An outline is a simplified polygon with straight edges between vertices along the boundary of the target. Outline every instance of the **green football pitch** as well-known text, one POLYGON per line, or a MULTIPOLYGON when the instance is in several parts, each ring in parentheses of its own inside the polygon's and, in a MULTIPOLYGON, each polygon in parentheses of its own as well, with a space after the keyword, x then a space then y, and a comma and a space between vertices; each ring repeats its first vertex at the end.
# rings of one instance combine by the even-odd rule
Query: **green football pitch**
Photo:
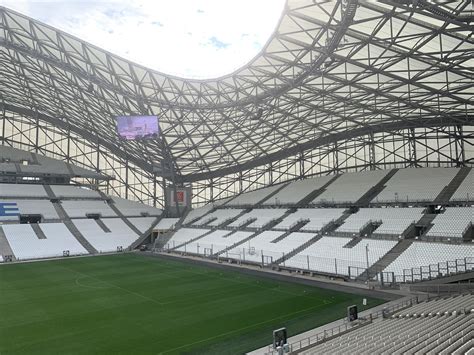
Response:
MULTIPOLYGON (((356 304, 362 309, 362 297, 298 284, 245 275, 236 271, 227 271, 168 259, 148 257, 134 254, 124 254, 5 265, 0 267, 0 354, 148 354, 207 353, 220 354, 239 354, 271 343, 272 330, 286 325, 290 336, 344 316, 347 305, 356 304)), ((384 301, 368 298, 368 306, 372 307, 384 301)))

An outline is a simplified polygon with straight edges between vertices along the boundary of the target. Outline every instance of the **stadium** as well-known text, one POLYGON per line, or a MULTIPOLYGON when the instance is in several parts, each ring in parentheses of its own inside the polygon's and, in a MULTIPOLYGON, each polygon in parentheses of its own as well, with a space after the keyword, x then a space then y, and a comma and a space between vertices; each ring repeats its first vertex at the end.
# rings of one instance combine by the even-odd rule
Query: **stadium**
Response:
POLYGON ((287 0, 276 28, 260 52, 245 65, 228 74, 213 79, 187 79, 149 69, 18 12, 0 5, 0 354, 399 354, 474 354, 474 242, 474 72, 473 5, 469 1, 399 0, 287 0))

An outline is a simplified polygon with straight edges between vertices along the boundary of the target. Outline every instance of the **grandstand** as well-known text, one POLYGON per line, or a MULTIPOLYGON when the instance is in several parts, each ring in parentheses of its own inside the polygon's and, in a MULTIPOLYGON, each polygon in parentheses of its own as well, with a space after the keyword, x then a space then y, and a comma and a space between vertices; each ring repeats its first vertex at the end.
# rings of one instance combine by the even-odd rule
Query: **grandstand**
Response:
MULTIPOLYGON (((107 313, 94 329, 106 343, 100 352, 141 351, 156 334, 148 312, 160 311, 167 323, 156 328, 166 335, 157 352, 251 351, 268 343, 269 325, 295 326, 293 335, 310 329, 315 318, 325 323, 338 320, 357 294, 380 302, 412 293, 412 287, 433 282, 470 282, 474 268, 474 206, 472 50, 472 5, 465 1, 332 1, 288 0, 273 35, 251 62, 220 78, 206 79, 180 78, 148 69, 0 5, 0 276, 8 281, 7 296, 20 302, 35 297, 24 294, 23 280, 30 280, 32 292, 46 292, 30 278, 36 274, 52 291, 56 282, 67 296, 71 285, 106 295, 91 294, 91 303, 74 298, 64 309, 117 302, 109 307, 123 310, 123 318, 107 313), (160 134, 130 141, 118 138, 114 118, 123 115, 157 117, 160 134), (113 337, 101 330, 111 328, 110 318, 123 325, 149 323, 130 339, 125 332, 113 337), (246 272, 266 279, 238 281, 246 272), (197 303, 202 307, 199 321, 192 317, 197 303), (335 292, 330 294, 312 287, 316 284, 335 292), (173 328, 181 320, 191 328, 173 328), (237 323, 227 322, 241 313, 237 323), (275 279, 305 284, 279 283, 275 279), (125 308, 139 311, 132 316, 125 308), (7 271, 19 275, 18 282, 7 271)), ((470 353, 472 346, 472 292, 418 303, 381 319, 364 319, 337 336, 312 339, 299 353, 470 353)), ((0 340, 0 352, 22 351, 21 337, 11 327, 0 340)), ((32 318, 59 313, 58 309, 41 310, 29 304, 24 309, 32 318)), ((1 299, 0 312, 11 315, 13 327, 24 321, 4 307, 1 299)), ((47 336, 50 353, 67 352, 47 336)), ((98 351, 91 339, 86 351, 98 351)), ((275 349, 266 348, 259 353, 273 353, 275 349)), ((96 338, 85 331, 84 339, 96 338)))
POLYGON ((454 297, 442 298, 421 302, 401 311, 394 312, 388 319, 377 319, 364 323, 360 326, 332 339, 319 341, 313 346, 307 346, 307 350, 299 350, 298 354, 322 354, 333 353, 342 354, 367 353, 380 354, 389 353, 393 354, 414 353, 420 352, 438 354, 469 354, 473 347, 472 332, 474 328, 474 294, 463 294, 454 297))
MULTIPOLYGON (((128 249, 135 243, 150 235, 152 228, 161 223, 167 223, 167 228, 171 227, 168 219, 162 219, 162 210, 144 204, 115 197, 109 197, 90 187, 66 184, 77 175, 56 175, 55 169, 61 162, 57 163, 52 159, 43 159, 40 155, 34 154, 35 160, 43 162, 43 170, 49 170, 48 179, 55 182, 61 177, 63 184, 9 183, 0 183, 0 202, 2 209, 0 232, 0 253, 2 260, 11 259, 16 261, 111 252, 128 249)), ((7 149, 9 162, 19 158, 31 157, 31 154, 17 150, 7 149)), ((85 169, 76 169, 76 171, 85 171, 85 169)), ((72 171, 75 167, 69 164, 72 171)), ((24 171, 19 178, 24 176, 24 171)))

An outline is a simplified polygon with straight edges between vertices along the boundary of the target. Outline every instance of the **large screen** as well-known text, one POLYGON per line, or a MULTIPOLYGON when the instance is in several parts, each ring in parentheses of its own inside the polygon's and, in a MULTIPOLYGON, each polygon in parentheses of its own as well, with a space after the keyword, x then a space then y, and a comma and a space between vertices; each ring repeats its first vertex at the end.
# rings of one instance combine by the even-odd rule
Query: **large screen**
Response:
POLYGON ((117 126, 117 130, 120 137, 127 140, 154 138, 158 136, 159 132, 158 117, 156 116, 119 116, 116 118, 117 126))

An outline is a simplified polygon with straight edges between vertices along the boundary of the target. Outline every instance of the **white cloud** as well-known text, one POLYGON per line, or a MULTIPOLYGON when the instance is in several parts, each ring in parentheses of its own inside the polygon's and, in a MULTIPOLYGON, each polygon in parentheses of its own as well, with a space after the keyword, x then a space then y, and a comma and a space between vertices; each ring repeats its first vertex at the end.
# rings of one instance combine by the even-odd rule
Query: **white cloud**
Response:
POLYGON ((38 1, 0 0, 0 4, 13 9, 58 28, 128 59, 166 73, 189 77, 216 77, 233 71, 253 58, 266 42, 276 27, 283 8, 284 0, 164 0, 94 1, 90 0, 38 1))

